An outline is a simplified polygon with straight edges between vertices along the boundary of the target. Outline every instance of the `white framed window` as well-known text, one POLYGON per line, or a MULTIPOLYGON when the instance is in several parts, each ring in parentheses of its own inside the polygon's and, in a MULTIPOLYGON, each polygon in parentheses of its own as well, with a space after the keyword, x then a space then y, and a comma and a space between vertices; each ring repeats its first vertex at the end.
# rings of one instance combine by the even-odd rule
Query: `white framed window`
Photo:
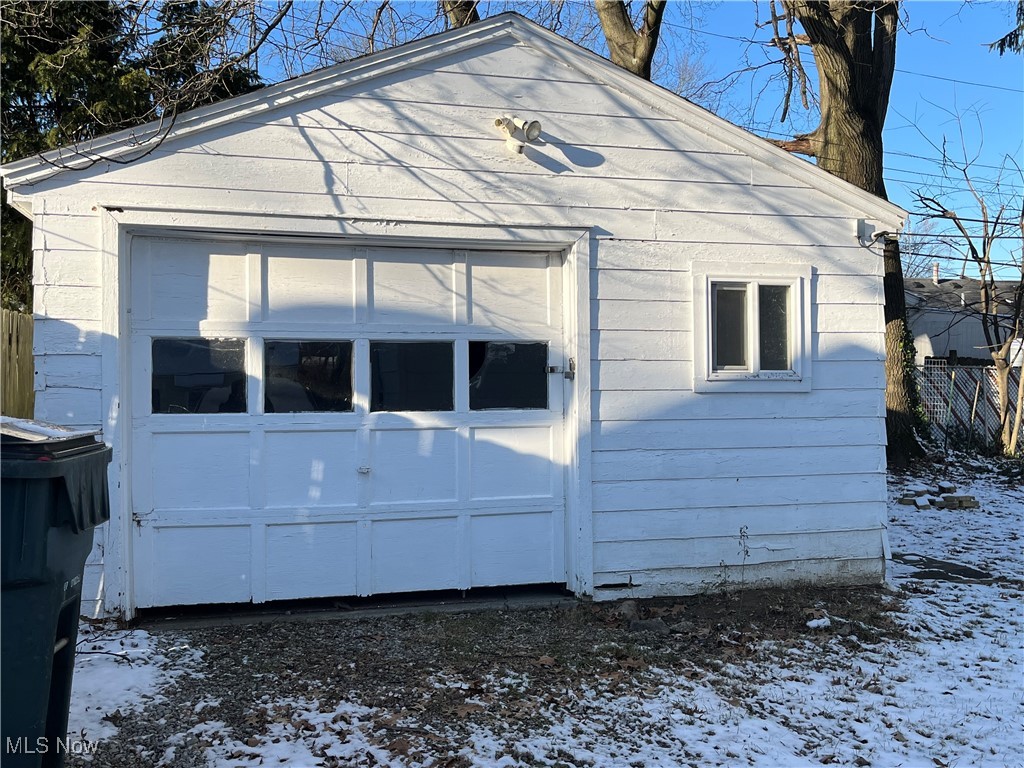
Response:
POLYGON ((694 390, 700 392, 802 392, 811 389, 811 269, 806 265, 730 264, 696 262, 693 267, 694 309, 694 390))

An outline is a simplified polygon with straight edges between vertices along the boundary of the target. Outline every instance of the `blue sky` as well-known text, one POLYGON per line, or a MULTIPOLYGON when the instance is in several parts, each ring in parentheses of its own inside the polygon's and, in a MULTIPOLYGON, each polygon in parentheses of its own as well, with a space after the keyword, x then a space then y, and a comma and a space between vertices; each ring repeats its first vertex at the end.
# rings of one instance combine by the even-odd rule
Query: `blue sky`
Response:
MULTIPOLYGON (((919 208, 913 194, 917 189, 935 194, 965 218, 979 217, 975 200, 953 190, 965 187, 961 179, 952 185, 942 177, 941 157, 944 145, 949 156, 962 161, 966 154, 974 163, 971 176, 992 202, 998 199, 990 188, 1009 156, 1024 169, 1024 55, 991 53, 987 46, 1014 26, 1015 0, 957 2, 930 0, 906 0, 901 5, 904 24, 897 42, 897 64, 884 136, 886 151, 886 184, 890 199, 912 213, 919 208)), ((771 37, 769 29, 757 29, 756 22, 767 18, 769 6, 765 0, 727 0, 712 2, 672 0, 665 16, 654 79, 672 90, 679 85, 679 61, 690 60, 694 83, 721 81, 730 85, 706 97, 680 91, 725 118, 760 135, 784 139, 817 125, 817 109, 804 110, 794 105, 787 123, 779 123, 782 100, 778 51, 760 44, 771 37)), ((605 54, 602 37, 591 0, 564 0, 563 32, 605 54)), ((342 39, 335 38, 334 53, 349 56, 366 50, 361 39, 379 3, 365 0, 348 9, 342 39)), ((392 8, 403 20, 402 36, 440 31, 436 2, 392 0, 392 8)), ((512 9, 533 17, 549 15, 552 7, 541 0, 517 2, 510 0, 482 0, 480 10, 484 17, 512 9)), ((1024 178, 1010 163, 1010 173, 1003 174, 1001 193, 1014 198, 1019 211, 1024 178)), ((1004 276, 1012 276, 1011 264, 1021 264, 1020 239, 1001 242, 998 262, 1005 262, 1004 276)), ((263 78, 271 82, 283 76, 282 65, 269 58, 261 61, 263 78)), ((944 273, 958 275, 961 264, 948 251, 941 263, 944 273)), ((924 237, 905 237, 904 253, 913 252, 913 242, 926 251, 924 237)), ((327 62, 304 61, 296 65, 302 71, 327 62)), ((808 73, 815 74, 809 49, 804 55, 808 73)), ((918 232, 921 224, 912 217, 909 228, 918 232)))
MULTIPOLYGON (((981 189, 991 184, 1009 155, 1024 169, 1024 57, 1018 54, 997 55, 986 46, 1013 27, 1014 2, 940 2, 911 0, 903 4, 906 27, 897 43, 897 64, 884 136, 886 152, 886 185, 891 200, 912 213, 917 207, 913 192, 919 189, 937 192, 944 186, 940 161, 943 143, 951 156, 963 160, 965 148, 975 163, 971 174, 981 189)), ((753 46, 736 38, 768 38, 768 30, 754 31, 755 14, 767 14, 767 4, 761 3, 756 11, 753 0, 737 0, 704 7, 697 19, 686 19, 683 3, 670 10, 667 31, 674 36, 691 33, 691 41, 704 48, 701 59, 714 80, 737 70, 742 63, 757 64, 778 56, 760 46, 753 46)), ((722 116, 761 135, 783 138, 816 125, 816 112, 799 110, 784 124, 779 123, 782 87, 767 81, 779 68, 769 67, 741 76, 726 99, 714 107, 722 116)), ((974 202, 967 195, 943 193, 964 217, 978 216, 974 202)), ((1020 200, 1024 177, 1013 170, 1002 179, 1002 190, 1020 200)), ((1007 248, 1016 249, 1016 263, 1020 264, 1020 242, 1005 242, 999 260, 1015 260, 1007 248)), ((943 260, 943 272, 958 273, 960 264, 943 260)), ((813 71, 813 61, 808 55, 807 68, 813 71)), ((1012 276, 1005 267, 1002 276, 1012 276)), ((681 38, 673 43, 686 45, 681 38)))

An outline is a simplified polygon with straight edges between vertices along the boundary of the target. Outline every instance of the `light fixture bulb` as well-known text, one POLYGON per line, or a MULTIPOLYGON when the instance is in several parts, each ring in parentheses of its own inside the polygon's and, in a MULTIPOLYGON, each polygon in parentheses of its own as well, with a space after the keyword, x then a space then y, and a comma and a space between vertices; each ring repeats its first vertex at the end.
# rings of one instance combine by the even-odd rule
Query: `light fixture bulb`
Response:
POLYGON ((528 141, 534 141, 539 137, 542 131, 542 127, 540 122, 536 120, 525 120, 517 117, 512 119, 515 127, 522 131, 528 141))

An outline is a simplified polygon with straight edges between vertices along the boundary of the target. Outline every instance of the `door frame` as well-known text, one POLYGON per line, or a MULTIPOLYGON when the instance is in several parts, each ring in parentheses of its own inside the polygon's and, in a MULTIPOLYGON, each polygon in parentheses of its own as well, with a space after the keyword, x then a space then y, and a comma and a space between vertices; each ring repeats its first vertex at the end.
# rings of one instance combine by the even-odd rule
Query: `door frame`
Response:
POLYGON ((563 484, 565 496, 564 538, 567 587, 579 597, 593 593, 593 539, 591 467, 591 346, 590 325, 591 289, 590 274, 596 243, 589 228, 380 220, 309 217, 271 217, 254 212, 197 210, 106 203, 96 206, 100 216, 103 299, 101 331, 103 426, 104 440, 114 448, 108 476, 111 493, 111 516, 104 544, 104 609, 128 620, 135 615, 135 589, 133 581, 133 542, 130 477, 131 443, 131 332, 128 301, 131 292, 130 255, 133 236, 230 236, 247 239, 313 238, 369 247, 414 247, 476 250, 556 251, 563 254, 562 291, 564 355, 574 363, 574 372, 563 390, 563 484))

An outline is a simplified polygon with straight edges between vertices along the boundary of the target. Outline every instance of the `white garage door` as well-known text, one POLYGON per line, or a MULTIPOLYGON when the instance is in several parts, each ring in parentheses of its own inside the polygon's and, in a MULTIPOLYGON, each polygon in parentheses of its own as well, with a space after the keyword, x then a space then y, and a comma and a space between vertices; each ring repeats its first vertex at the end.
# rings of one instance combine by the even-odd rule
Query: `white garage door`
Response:
POLYGON ((132 572, 137 607, 238 602, 565 581, 563 461, 563 374, 563 360, 561 258, 555 253, 373 248, 317 244, 261 243, 145 237, 133 240, 131 256, 132 398, 131 493, 134 524, 132 572))

